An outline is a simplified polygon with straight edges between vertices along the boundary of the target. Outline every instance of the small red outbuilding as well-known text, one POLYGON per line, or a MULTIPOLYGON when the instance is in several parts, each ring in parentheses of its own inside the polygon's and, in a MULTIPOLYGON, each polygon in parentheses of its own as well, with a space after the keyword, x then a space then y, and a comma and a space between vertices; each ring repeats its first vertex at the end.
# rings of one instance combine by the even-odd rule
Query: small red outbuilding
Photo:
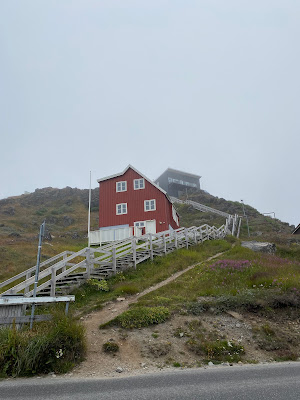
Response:
MULTIPOLYGON (((122 239, 131 235, 139 236, 145 233, 155 233, 171 229, 177 229, 179 226, 179 217, 167 193, 157 185, 130 165, 122 172, 114 175, 99 179, 99 228, 108 240, 113 240, 122 239)), ((105 241, 104 237, 101 241, 105 241)))

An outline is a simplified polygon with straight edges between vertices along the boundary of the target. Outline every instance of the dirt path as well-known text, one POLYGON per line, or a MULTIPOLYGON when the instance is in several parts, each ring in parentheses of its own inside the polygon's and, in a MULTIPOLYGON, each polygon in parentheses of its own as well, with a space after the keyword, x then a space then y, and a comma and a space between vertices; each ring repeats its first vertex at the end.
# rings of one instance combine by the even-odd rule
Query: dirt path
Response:
POLYGON ((107 303, 101 310, 92 312, 81 319, 86 329, 87 349, 87 353, 86 360, 79 365, 74 371, 74 375, 83 377, 100 376, 114 376, 118 363, 126 366, 126 371, 131 372, 143 369, 143 360, 134 337, 134 335, 129 334, 130 338, 126 337, 126 340, 122 340, 122 337, 118 337, 118 342, 121 342, 122 350, 117 358, 103 353, 102 348, 102 344, 109 340, 118 334, 117 329, 112 328, 101 331, 99 329, 99 325, 109 321, 128 309, 129 305, 136 302, 141 297, 166 285, 175 280, 180 276, 204 262, 209 261, 222 255, 225 252, 221 252, 199 263, 190 266, 184 270, 176 273, 165 280, 147 289, 140 293, 129 298, 120 298, 116 301, 107 303))

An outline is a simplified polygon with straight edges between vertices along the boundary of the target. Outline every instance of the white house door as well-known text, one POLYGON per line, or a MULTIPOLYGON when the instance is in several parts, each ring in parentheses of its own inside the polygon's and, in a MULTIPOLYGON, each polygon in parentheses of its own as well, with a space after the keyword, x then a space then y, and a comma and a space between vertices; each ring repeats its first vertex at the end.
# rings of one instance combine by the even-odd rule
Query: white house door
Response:
POLYGON ((156 221, 154 220, 149 220, 151 221, 146 221, 146 233, 151 233, 155 234, 156 232, 156 221))
POLYGON ((134 223, 134 236, 139 237, 143 235, 144 233, 145 235, 145 221, 138 221, 134 223))

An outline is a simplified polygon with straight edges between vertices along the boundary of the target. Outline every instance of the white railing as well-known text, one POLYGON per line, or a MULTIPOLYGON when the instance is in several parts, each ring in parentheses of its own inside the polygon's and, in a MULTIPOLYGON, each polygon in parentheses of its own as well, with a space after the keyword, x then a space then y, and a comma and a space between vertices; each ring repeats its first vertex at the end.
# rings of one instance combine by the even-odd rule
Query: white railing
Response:
MULTIPOLYGON (((48 288, 50 296, 55 296, 57 287, 57 281, 61 281, 72 273, 76 273, 80 272, 82 279, 88 279, 99 271, 106 270, 113 274, 119 269, 125 269, 131 267, 136 268, 136 265, 147 259, 153 260, 153 256, 160 256, 179 248, 186 247, 209 240, 224 238, 228 232, 225 224, 218 228, 209 226, 205 224, 199 227, 181 228, 174 230, 170 230, 154 234, 146 234, 139 237, 132 237, 94 248, 87 247, 75 253, 69 252, 64 252, 42 263, 42 268, 39 274, 39 283, 37 287, 37 293, 38 293, 48 288), (50 262, 54 261, 63 258, 54 264, 50 262), (49 263, 52 264, 45 268, 49 263)), ((35 267, 33 267, 1 283, 0 286, 3 290, 1 295, 14 294, 23 294, 27 297, 32 296, 35 277, 33 275, 35 267)))
POLYGON ((226 218, 225 228, 227 233, 231 233, 234 237, 235 234, 238 238, 239 237, 242 218, 242 217, 236 214, 232 215, 230 214, 213 208, 191 200, 181 200, 175 197, 171 197, 172 202, 180 204, 185 204, 190 205, 194 208, 202 212, 207 212, 222 216, 226 218))
POLYGON ((92 231, 89 233, 90 245, 98 245, 104 243, 119 241, 119 240, 123 240, 132 236, 133 236, 133 227, 119 227, 121 228, 104 229, 100 229, 96 231, 92 231))

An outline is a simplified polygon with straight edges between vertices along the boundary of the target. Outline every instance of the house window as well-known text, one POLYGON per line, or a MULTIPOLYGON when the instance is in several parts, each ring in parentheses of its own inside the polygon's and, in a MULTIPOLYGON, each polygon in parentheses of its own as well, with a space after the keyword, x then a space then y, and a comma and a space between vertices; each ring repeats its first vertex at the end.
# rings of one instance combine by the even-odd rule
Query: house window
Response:
POLYGON ((145 187, 145 183, 143 178, 139 179, 134 179, 134 190, 144 189, 145 187))
POLYGON ((137 221, 139 222, 135 222, 134 225, 136 227, 140 228, 144 228, 145 226, 145 222, 143 221, 137 221))
POLYGON ((156 200, 154 199, 150 199, 152 200, 145 200, 144 203, 144 211, 152 211, 156 210, 156 200))
POLYGON ((116 214, 118 215, 127 214, 127 203, 121 203, 116 205, 116 214))
POLYGON ((116 192, 122 192, 127 191, 127 181, 118 181, 120 182, 116 182, 116 192))

